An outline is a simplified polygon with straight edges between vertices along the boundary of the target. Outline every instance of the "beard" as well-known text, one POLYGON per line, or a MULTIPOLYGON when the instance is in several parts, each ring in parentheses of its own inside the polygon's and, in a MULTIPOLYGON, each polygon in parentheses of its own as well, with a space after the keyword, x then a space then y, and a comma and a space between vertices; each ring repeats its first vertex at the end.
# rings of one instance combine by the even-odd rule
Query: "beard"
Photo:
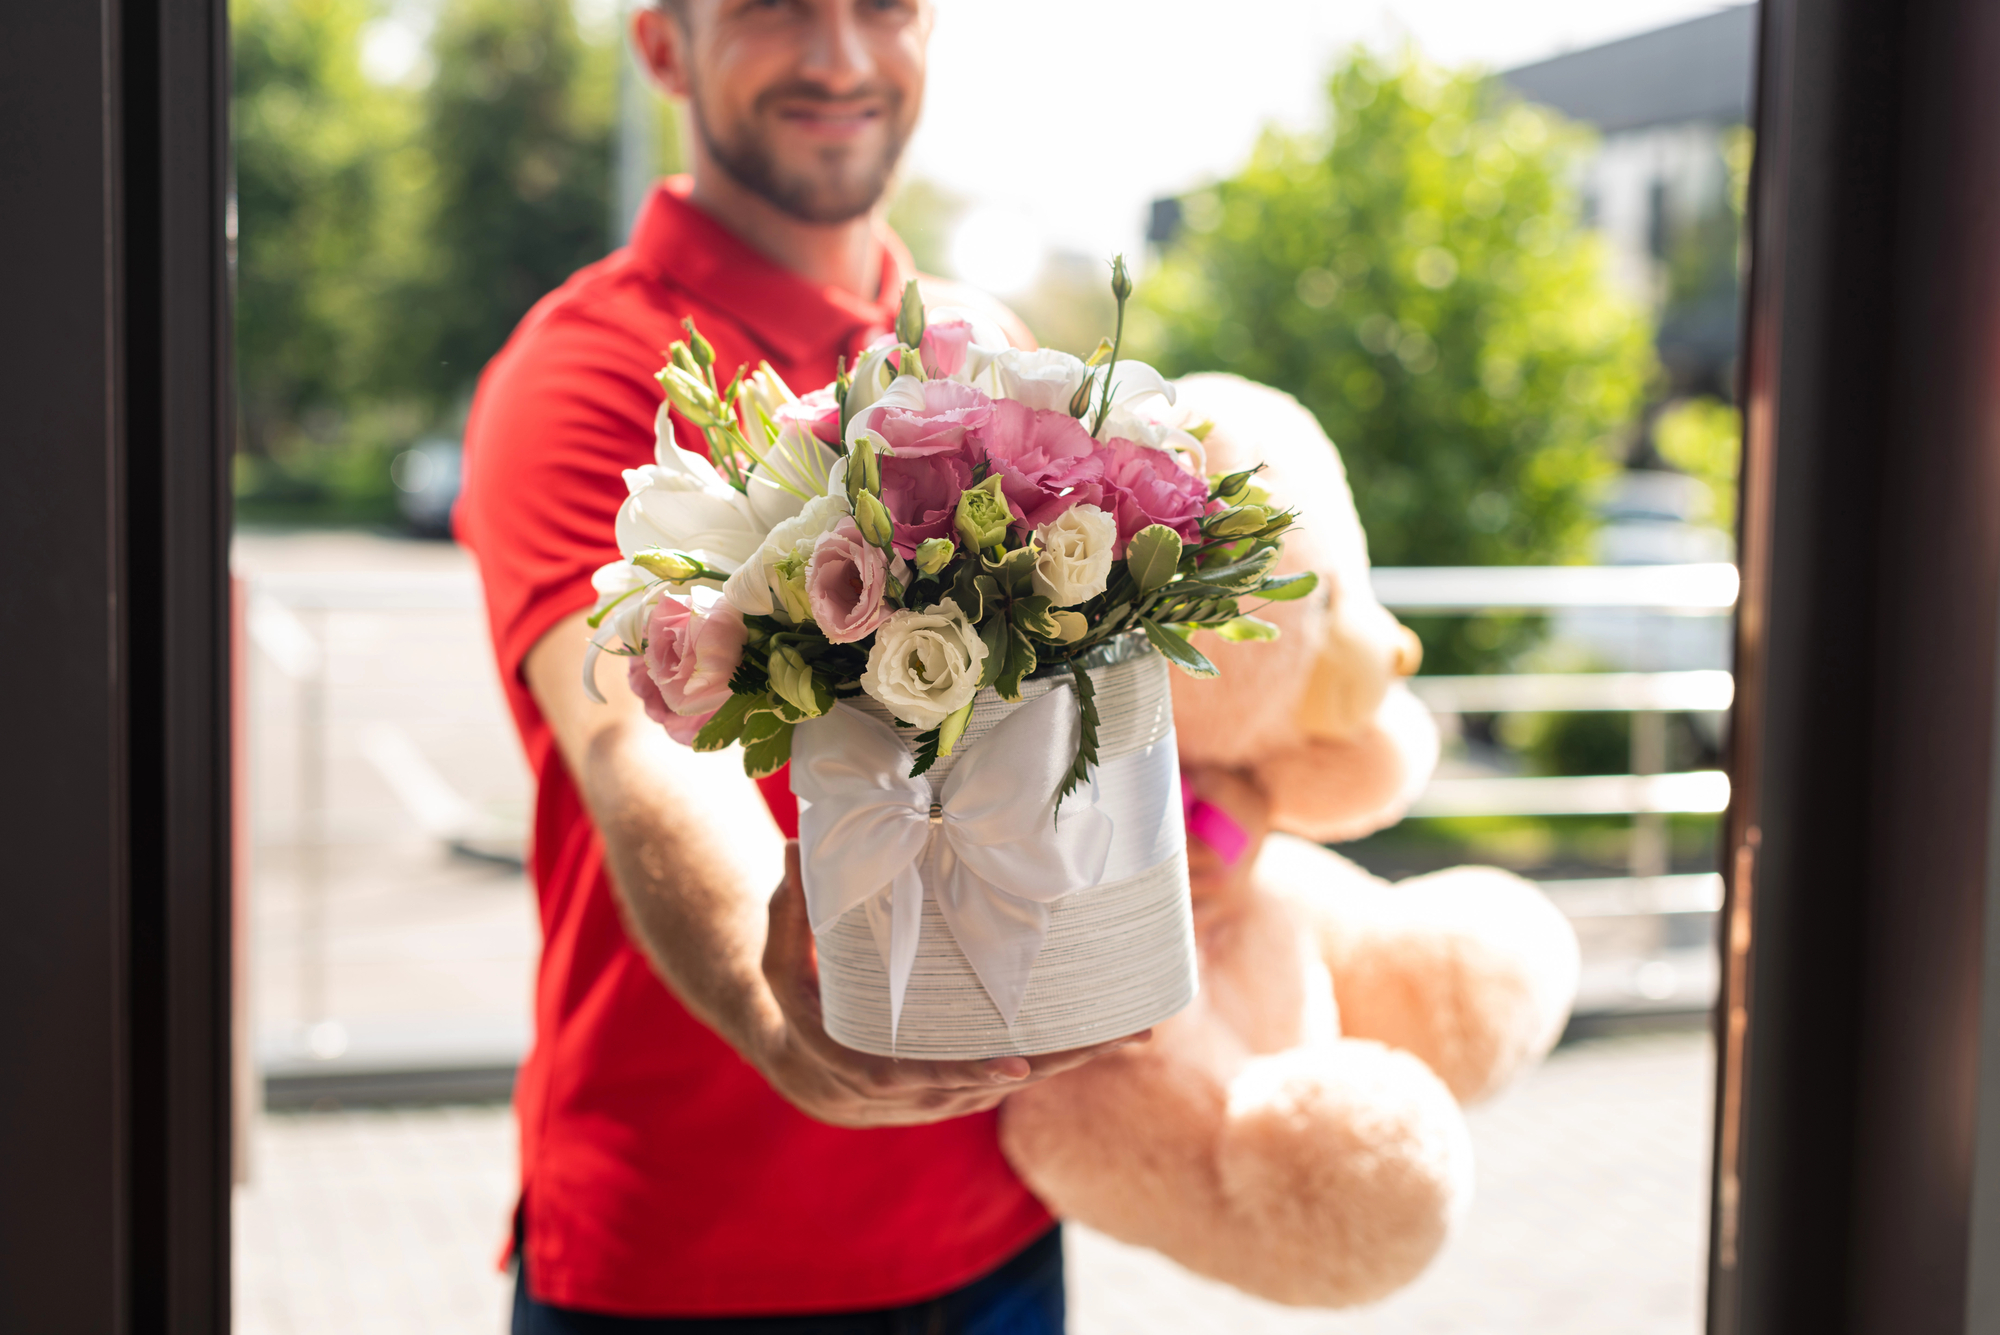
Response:
POLYGON ((904 122, 902 97, 894 88, 879 90, 887 135, 878 152, 831 146, 819 149, 811 166, 780 165, 769 139, 757 127, 768 123, 767 108, 780 99, 851 103, 854 97, 836 98, 813 83, 784 84, 761 93, 752 105, 752 114, 741 123, 718 128, 707 114, 699 85, 691 82, 687 104, 703 146, 730 178, 790 217, 809 224, 827 225, 847 222, 872 210, 886 192, 911 128, 904 122))

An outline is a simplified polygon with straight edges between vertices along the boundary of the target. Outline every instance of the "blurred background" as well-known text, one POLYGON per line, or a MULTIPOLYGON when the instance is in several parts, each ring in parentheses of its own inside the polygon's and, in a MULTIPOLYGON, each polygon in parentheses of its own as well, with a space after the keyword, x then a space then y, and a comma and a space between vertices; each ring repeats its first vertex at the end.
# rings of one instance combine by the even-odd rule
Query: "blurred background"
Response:
MULTIPOLYGON (((1285 1313, 1191 1278, 1155 1257, 1073 1229, 1072 1300, 1077 1331, 1695 1331, 1702 1292, 1717 816, 1723 807, 1738 414, 1732 402, 1754 9, 1677 0, 1410 0, 1339 7, 1299 0, 1071 4, 940 0, 925 114, 890 214, 924 269, 983 286, 1014 305, 1045 344, 1086 351, 1111 322, 1107 259, 1122 251, 1139 274, 1134 351, 1169 374, 1224 368, 1289 390, 1313 410, 1342 450, 1385 600, 1426 642, 1421 692, 1447 736, 1446 762, 1411 820, 1341 852, 1392 878, 1468 861, 1501 864, 1540 880, 1577 926, 1587 965, 1576 1023, 1549 1065, 1473 1119, 1483 1194, 1461 1237, 1416 1287, 1364 1314, 1285 1313)), ((520 859, 531 787, 493 671, 473 568, 447 537, 463 417, 477 373, 535 299, 620 242, 646 187, 679 164, 679 125, 622 52, 622 0, 235 0, 238 497, 247 704, 246 1063, 254 1070, 238 1204, 238 1320, 244 1331, 501 1331, 508 1285, 495 1269, 514 1183, 508 1089, 525 1044, 538 927, 520 859)))

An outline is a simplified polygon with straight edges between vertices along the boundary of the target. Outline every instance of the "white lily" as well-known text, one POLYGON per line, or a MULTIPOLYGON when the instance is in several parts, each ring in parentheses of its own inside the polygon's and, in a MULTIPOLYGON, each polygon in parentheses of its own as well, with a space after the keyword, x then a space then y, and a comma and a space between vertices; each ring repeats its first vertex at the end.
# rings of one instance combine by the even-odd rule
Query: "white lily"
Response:
POLYGON ((601 654, 615 645, 636 653, 643 644, 645 623, 652 604, 667 591, 667 585, 633 563, 621 560, 601 567, 592 574, 592 586, 599 595, 590 615, 602 617, 589 643, 582 670, 583 686, 587 697, 598 704, 607 703, 595 680, 596 663, 601 654))
POLYGON ((850 420, 875 403, 885 391, 894 375, 893 369, 888 365, 888 358, 895 349, 893 345, 861 353, 850 375, 850 386, 845 403, 845 410, 850 420))
POLYGON ((803 562, 810 557, 814 540, 851 513, 845 494, 815 496, 798 513, 774 527, 755 552, 733 571, 724 586, 724 596, 744 615, 783 615, 795 622, 804 619, 803 562))
POLYGON ((660 411, 655 464, 624 472, 629 495, 616 516, 615 534, 621 553, 628 559, 639 551, 657 547, 686 551, 713 568, 732 573, 757 550, 773 527, 802 510, 805 499, 771 482, 753 483, 747 493, 733 489, 704 457, 677 447, 665 404, 660 411))

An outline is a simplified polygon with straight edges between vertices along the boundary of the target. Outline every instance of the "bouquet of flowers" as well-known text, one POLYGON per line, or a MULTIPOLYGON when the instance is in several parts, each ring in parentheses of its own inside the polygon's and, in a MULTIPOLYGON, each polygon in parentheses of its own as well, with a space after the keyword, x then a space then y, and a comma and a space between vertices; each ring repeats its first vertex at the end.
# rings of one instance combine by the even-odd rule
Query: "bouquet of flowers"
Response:
POLYGON ((1173 412, 1174 390, 1153 367, 1119 357, 1129 280, 1122 259, 1112 265, 1118 331, 1088 356, 1013 349, 987 319, 964 309, 924 310, 914 281, 905 289, 897 325, 826 385, 799 396, 766 364, 720 383, 713 350, 689 321, 663 372, 656 463, 624 474, 630 492, 615 521, 622 559, 598 570, 585 687, 598 700, 594 666, 602 651, 627 656, 630 686, 674 739, 704 751, 741 743, 747 772, 766 776, 789 761, 796 726, 865 693, 912 733, 913 778, 959 745, 982 687, 1015 702, 1030 675, 1066 667, 1074 683, 1080 724, 1056 804, 1087 780, 1097 755, 1099 722, 1086 661, 1115 637, 1140 637, 1170 663, 1199 677, 1216 671, 1187 635, 1204 626, 1230 639, 1270 639, 1276 628, 1243 610, 1242 599, 1297 599, 1314 588, 1313 574, 1271 577, 1292 514, 1273 511, 1250 471, 1205 477, 1201 441, 1208 427, 1173 412), (669 407, 704 433, 707 457, 676 445, 669 407))

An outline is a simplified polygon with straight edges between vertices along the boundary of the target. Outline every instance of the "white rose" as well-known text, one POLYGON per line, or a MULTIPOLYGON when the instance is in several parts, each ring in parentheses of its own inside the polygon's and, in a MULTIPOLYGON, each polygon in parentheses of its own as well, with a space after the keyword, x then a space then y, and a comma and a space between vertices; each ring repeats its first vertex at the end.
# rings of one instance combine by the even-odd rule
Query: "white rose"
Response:
POLYGON ((628 495, 615 521, 615 538, 625 558, 650 548, 678 549, 696 555, 713 568, 733 572, 756 551, 774 525, 798 513, 805 501, 770 485, 754 486, 749 496, 728 485, 704 457, 677 447, 664 404, 658 417, 657 463, 624 472, 628 495))
POLYGON ((988 392, 994 396, 1012 399, 1036 410, 1068 411, 1071 400, 1087 374, 1087 369, 1081 360, 1065 352, 1052 349, 1026 350, 1008 349, 994 357, 989 375, 988 392))
POLYGON ((1118 532, 1114 516, 1094 505, 1081 502, 1035 530, 1040 549, 1031 576, 1035 593, 1048 597, 1055 607, 1073 607, 1105 591, 1118 532))
POLYGON ((923 612, 900 609, 878 628, 861 681, 862 689, 905 722, 921 730, 933 729, 971 700, 977 692, 987 650, 978 633, 951 598, 946 598, 923 612))
POLYGON ((799 513, 774 527, 759 547, 732 573, 724 587, 725 598, 743 614, 768 616, 780 613, 794 624, 808 619, 804 587, 804 563, 809 560, 815 539, 850 513, 845 495, 822 495, 805 502, 799 513))

